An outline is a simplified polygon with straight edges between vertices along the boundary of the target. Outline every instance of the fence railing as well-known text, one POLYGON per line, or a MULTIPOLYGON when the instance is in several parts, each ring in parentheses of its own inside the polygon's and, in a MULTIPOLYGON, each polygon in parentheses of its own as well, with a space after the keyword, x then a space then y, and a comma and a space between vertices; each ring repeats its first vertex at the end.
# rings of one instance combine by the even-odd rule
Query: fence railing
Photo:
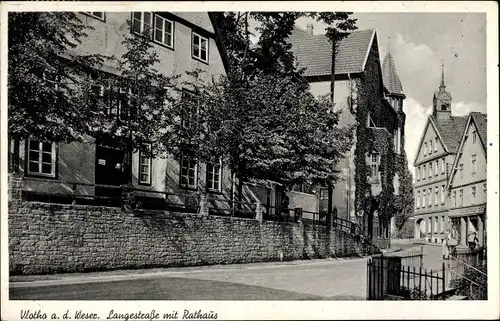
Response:
POLYGON ((448 279, 451 281, 461 277, 464 273, 467 268, 474 268, 481 265, 485 263, 487 259, 487 251, 486 247, 480 247, 472 250, 468 249, 457 249, 452 253, 450 255, 446 265, 447 269, 448 279))
POLYGON ((367 264, 367 277, 368 281, 367 292, 367 300, 385 300, 390 296, 398 297, 399 299, 414 300, 437 300, 444 299, 444 294, 447 290, 445 267, 443 262, 442 269, 437 271, 428 270, 421 267, 401 265, 400 260, 384 259, 370 259, 367 264))
POLYGON ((255 202, 250 202, 230 200, 221 195, 206 194, 202 201, 202 194, 196 191, 183 193, 167 191, 159 191, 151 189, 125 185, 115 185, 97 184, 81 182, 40 180, 46 183, 58 184, 58 188, 48 192, 33 191, 28 189, 22 190, 22 197, 27 200, 54 203, 66 203, 75 204, 120 207, 126 204, 127 195, 133 195, 133 206, 139 209, 172 210, 183 212, 196 213, 201 212, 202 202, 206 202, 205 206, 208 215, 231 216, 256 219, 259 205, 262 212, 262 220, 267 220, 287 222, 296 222, 300 220, 305 224, 309 224, 334 228, 359 237, 361 241, 368 241, 360 226, 354 222, 324 213, 305 211, 300 208, 288 208, 269 206, 255 202))

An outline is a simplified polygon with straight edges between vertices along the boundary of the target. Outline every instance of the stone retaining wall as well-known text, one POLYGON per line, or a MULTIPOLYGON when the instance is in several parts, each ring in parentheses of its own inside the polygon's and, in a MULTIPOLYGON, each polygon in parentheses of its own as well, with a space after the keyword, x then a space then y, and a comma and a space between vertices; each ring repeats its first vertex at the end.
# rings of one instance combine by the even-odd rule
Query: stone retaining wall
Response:
POLYGON ((177 266, 186 266, 288 260, 357 255, 359 248, 351 236, 341 231, 329 230, 323 226, 304 225, 300 223, 270 222, 247 219, 139 210, 128 213, 117 208, 77 205, 66 205, 19 201, 11 201, 9 205, 9 269, 11 274, 38 274, 119 269, 177 266))

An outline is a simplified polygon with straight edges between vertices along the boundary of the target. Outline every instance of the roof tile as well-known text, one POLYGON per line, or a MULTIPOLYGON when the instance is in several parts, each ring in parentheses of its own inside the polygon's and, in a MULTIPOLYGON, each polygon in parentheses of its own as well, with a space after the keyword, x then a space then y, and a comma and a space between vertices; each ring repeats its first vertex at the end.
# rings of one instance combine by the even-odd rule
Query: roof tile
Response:
POLYGON ((487 143, 487 115, 479 112, 472 112, 470 113, 476 125, 479 135, 479 136, 485 147, 486 147, 487 143))
POLYGON ((441 119, 431 115, 431 117, 443 141, 443 145, 444 144, 450 153, 456 153, 459 146, 462 135, 466 125, 468 117, 466 116, 450 116, 450 118, 445 118, 441 119))
POLYGON ((394 60, 390 52, 386 54, 383 63, 382 70, 383 78, 383 82, 387 90, 392 94, 403 94, 403 88, 399 77, 396 71, 394 60))
MULTIPOLYGON (((324 34, 310 35, 305 31, 300 29, 295 28, 289 37, 289 41, 292 46, 291 50, 294 54, 298 63, 299 68, 306 68, 304 76, 323 76, 331 74, 332 45, 324 34)), ((335 58, 335 75, 351 73, 363 72, 365 59, 369 51, 375 30, 371 29, 365 30, 357 30, 352 32, 345 38, 339 42, 337 54, 335 58)))

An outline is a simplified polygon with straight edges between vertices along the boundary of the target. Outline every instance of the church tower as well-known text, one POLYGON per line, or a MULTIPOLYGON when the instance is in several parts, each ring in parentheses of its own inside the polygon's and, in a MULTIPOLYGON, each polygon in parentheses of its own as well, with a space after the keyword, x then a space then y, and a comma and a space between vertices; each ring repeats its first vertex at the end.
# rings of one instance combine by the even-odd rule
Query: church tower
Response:
POLYGON ((442 65, 442 72, 441 83, 439 87, 439 90, 434 93, 433 100, 433 116, 439 119, 446 119, 451 117, 451 102, 452 98, 450 93, 446 91, 446 87, 444 81, 444 65, 442 65))
POLYGON ((389 40, 389 49, 383 61, 382 69, 383 81, 386 91, 385 96, 398 115, 398 121, 397 126, 394 130, 394 144, 396 153, 399 155, 404 147, 404 135, 405 115, 403 111, 403 101, 406 97, 403 91, 403 88, 399 77, 396 70, 394 59, 390 50, 390 37, 389 40))

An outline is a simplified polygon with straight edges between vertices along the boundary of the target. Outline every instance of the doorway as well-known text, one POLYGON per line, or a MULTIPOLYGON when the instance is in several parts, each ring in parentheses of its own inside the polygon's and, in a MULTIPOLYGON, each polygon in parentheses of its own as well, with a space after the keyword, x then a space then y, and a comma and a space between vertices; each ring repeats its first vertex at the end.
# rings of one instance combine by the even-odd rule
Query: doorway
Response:
MULTIPOLYGON (((96 148, 96 159, 95 182, 97 185, 101 184, 102 185, 119 186, 126 183, 127 181, 125 165, 125 158, 126 154, 124 150, 107 146, 97 145, 96 148)), ((118 198, 121 196, 121 191, 119 188, 105 187, 96 187, 95 191, 96 196, 118 198)))

